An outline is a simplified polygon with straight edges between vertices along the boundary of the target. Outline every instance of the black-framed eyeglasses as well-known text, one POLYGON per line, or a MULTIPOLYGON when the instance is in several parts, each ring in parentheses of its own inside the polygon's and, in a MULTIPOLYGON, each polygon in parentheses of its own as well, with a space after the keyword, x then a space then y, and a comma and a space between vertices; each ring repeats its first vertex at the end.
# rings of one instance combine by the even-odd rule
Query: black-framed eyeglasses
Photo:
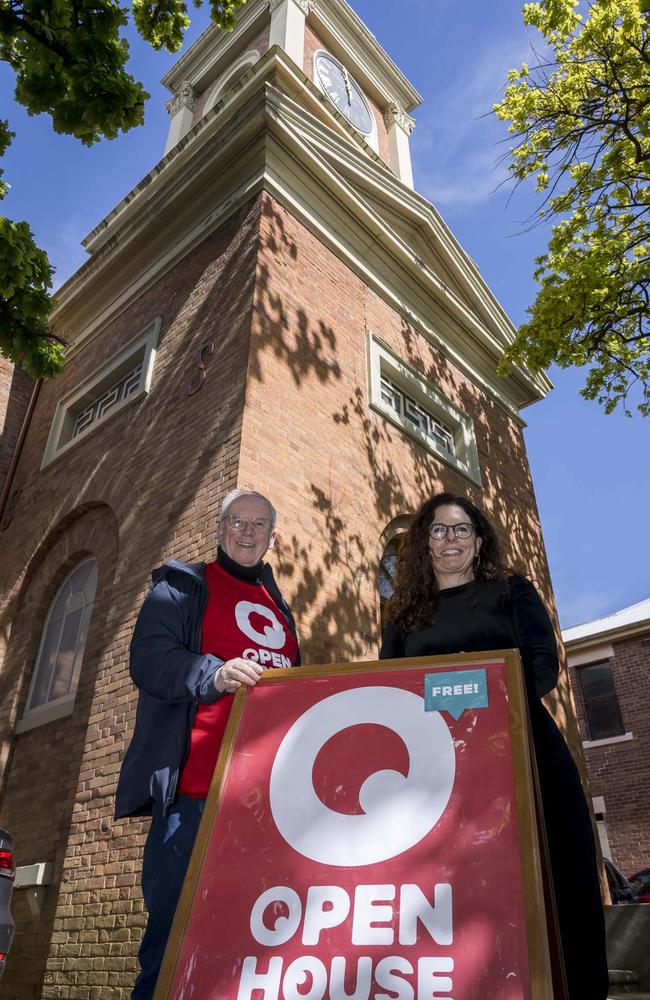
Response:
POLYGON ((430 537, 436 540, 442 540, 447 538, 449 530, 451 529, 455 538, 466 539, 471 537, 474 533, 474 525, 469 522, 462 522, 454 524, 447 524, 440 522, 436 522, 431 525, 429 532, 430 537))
POLYGON ((270 518, 246 518, 234 515, 224 515, 221 520, 229 525, 231 529, 237 532, 243 532, 249 525, 255 534, 268 532, 272 523, 270 518))

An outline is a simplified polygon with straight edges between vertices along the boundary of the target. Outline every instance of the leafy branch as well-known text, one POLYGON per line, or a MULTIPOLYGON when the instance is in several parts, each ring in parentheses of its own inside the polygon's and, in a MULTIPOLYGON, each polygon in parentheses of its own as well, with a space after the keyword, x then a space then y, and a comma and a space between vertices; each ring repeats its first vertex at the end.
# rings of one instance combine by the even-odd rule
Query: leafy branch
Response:
POLYGON ((555 219, 547 251, 536 260, 535 277, 541 288, 499 369, 504 373, 515 363, 537 370, 550 364, 588 366, 583 396, 599 401, 609 413, 620 405, 629 415, 632 390, 639 413, 650 415, 650 330, 648 312, 650 273, 650 45, 647 0, 593 0, 584 19, 576 12, 577 0, 544 0, 524 6, 524 21, 540 31, 555 58, 511 71, 503 99, 493 109, 519 140, 509 153, 509 172, 518 184, 533 177, 542 199, 537 211, 539 220, 555 219))
MULTIPOLYGON (((32 115, 48 113, 55 132, 74 136, 87 146, 104 139, 111 139, 143 123, 145 102, 149 95, 127 70, 129 47, 121 33, 128 21, 128 12, 113 0, 0 0, 0 57, 16 74, 15 99, 32 115)), ((36 377, 52 377, 62 369, 65 343, 49 329, 48 320, 52 306, 51 293, 53 269, 44 251, 36 245, 27 222, 13 222, 0 215, 0 352, 36 377)), ((190 22, 187 6, 182 0, 133 0, 132 14, 140 35, 156 49, 179 50, 190 22)), ((212 1, 212 18, 219 28, 232 29, 237 11, 247 0, 212 1)), ((0 120, 0 157, 4 154, 13 137, 8 121, 0 120)), ((8 190, 0 169, 0 200, 8 190)), ((201 0, 194 0, 194 6, 201 7, 201 0)))

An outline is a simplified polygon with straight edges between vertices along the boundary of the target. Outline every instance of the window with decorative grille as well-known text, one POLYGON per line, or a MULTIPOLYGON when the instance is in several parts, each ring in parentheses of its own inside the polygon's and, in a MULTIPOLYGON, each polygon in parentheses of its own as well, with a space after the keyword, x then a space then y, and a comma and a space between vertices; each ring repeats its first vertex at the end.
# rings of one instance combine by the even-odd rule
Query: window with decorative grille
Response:
POLYGON ((92 375, 59 401, 57 405, 42 463, 43 467, 75 445, 124 408, 148 393, 151 385, 161 319, 156 318, 118 354, 113 357, 92 375))
POLYGON ((456 455, 454 435, 453 431, 435 416, 424 408, 387 378, 382 375, 381 380, 381 399, 398 414, 418 428, 424 435, 432 439, 451 455, 456 455))
POLYGON ((136 394, 140 390, 143 366, 141 361, 126 375, 121 377, 108 389, 89 405, 80 410, 75 416, 71 436, 71 440, 77 436, 103 417, 114 407, 122 401, 136 394))
POLYGON ((473 420, 440 391, 438 387, 394 352, 391 347, 381 341, 373 332, 368 333, 369 401, 370 408, 392 423, 421 447, 439 458, 471 480, 474 484, 481 485, 480 467, 473 420))

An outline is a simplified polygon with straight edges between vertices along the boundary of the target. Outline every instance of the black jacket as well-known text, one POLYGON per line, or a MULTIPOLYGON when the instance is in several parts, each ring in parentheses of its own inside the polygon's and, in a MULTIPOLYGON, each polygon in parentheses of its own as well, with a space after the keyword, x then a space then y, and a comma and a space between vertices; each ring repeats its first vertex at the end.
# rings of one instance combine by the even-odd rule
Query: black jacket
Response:
MULTIPOLYGON (((208 590, 205 580, 205 563, 189 564, 173 561, 152 572, 153 584, 140 611, 131 643, 130 673, 139 693, 134 733, 123 762, 116 792, 116 817, 151 814, 154 801, 160 803, 166 812, 174 800, 180 771, 189 750, 191 729, 198 704, 211 704, 221 697, 214 687, 213 677, 224 661, 210 654, 201 654, 202 622, 208 598, 208 590)), ((270 566, 263 563, 259 578, 273 598, 295 637, 295 624, 289 608, 279 591, 270 566)))

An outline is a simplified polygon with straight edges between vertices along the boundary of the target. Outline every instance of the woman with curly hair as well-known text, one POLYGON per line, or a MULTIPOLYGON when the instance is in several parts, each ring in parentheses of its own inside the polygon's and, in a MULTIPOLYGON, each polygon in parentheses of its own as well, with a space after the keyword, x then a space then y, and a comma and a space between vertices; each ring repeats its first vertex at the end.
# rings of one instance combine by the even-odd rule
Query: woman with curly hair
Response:
POLYGON ((496 533, 483 513, 465 498, 441 492, 425 502, 415 515, 399 549, 394 585, 380 655, 384 659, 514 648, 518 648, 522 659, 566 971, 571 1000, 606 1000, 608 989, 604 920, 591 822, 577 768, 562 736, 540 699, 557 684, 559 665, 554 629, 537 591, 525 577, 515 574, 504 565, 496 533))

